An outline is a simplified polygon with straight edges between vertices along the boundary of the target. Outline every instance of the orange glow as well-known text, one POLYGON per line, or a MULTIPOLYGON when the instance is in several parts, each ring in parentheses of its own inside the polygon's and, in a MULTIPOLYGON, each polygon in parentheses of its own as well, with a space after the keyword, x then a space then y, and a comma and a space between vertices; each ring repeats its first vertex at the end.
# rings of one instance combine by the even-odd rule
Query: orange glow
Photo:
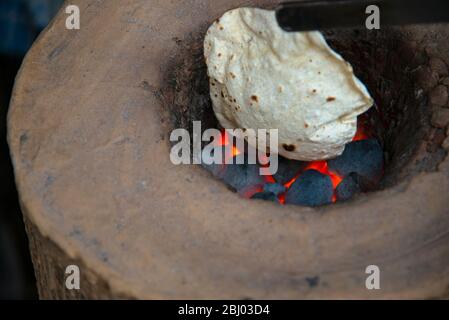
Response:
POLYGON ((343 178, 334 172, 333 172, 329 170, 328 173, 329 177, 330 176, 333 186, 334 189, 336 189, 338 185, 342 182, 343 178))
MULTIPOLYGON (((336 188, 342 181, 344 177, 341 176, 329 169, 327 161, 323 160, 318 161, 313 161, 308 163, 305 168, 289 181, 283 184, 285 185, 287 191, 301 174, 308 170, 315 170, 330 177, 334 192, 332 198, 332 202, 336 202, 337 198, 335 192, 336 188)), ((215 143, 218 146, 229 146, 233 140, 225 130, 222 130, 221 139, 215 143)), ((245 197, 250 198, 256 193, 263 191, 263 187, 261 185, 250 187, 241 194, 245 197)), ((360 124, 352 141, 357 141, 370 138, 360 124)), ((235 157, 243 152, 243 150, 239 150, 234 144, 232 147, 232 154, 225 157, 227 159, 235 157)), ((269 174, 263 176, 266 183, 276 183, 275 178, 269 174)), ((286 191, 278 196, 279 201, 281 204, 285 204, 285 199, 286 191)), ((261 165, 262 171, 268 170, 269 163, 261 165)))
POLYGON ((232 157, 234 157, 242 153, 236 148, 238 147, 234 146, 232 148, 232 157))
POLYGON ((284 193, 280 195, 279 196, 278 198, 281 205, 282 203, 284 206, 285 202, 285 193, 284 193))
POLYGON ((245 198, 250 198, 256 194, 256 193, 263 192, 263 187, 259 185, 254 185, 256 186, 251 186, 239 192, 239 194, 245 198))
MULTIPOLYGON (((332 202, 336 202, 337 198, 335 194, 335 190, 341 182, 343 178, 333 171, 329 170, 328 166, 327 161, 321 160, 323 161, 313 161, 308 164, 301 173, 297 175, 289 181, 284 184, 284 185, 288 190, 292 185, 302 173, 308 170, 315 170, 321 173, 329 176, 331 180, 334 192, 332 198, 332 202)), ((279 195, 279 200, 281 204, 285 204, 285 193, 279 195)))
POLYGON ((362 125, 359 120, 356 133, 352 140, 353 141, 358 141, 368 139, 369 137, 363 125, 362 125))
POLYGON ((261 168, 261 172, 265 173, 264 174, 263 177, 266 183, 276 183, 276 182, 273 176, 270 174, 269 170, 269 166, 268 164, 266 165, 262 165, 261 168))
POLYGON ((314 161, 309 163, 305 170, 309 170, 313 169, 323 174, 328 175, 331 179, 333 186, 334 190, 340 183, 344 179, 341 177, 336 173, 330 170, 329 170, 328 166, 327 161, 314 161))
POLYGON ((355 135, 352 140, 353 141, 358 141, 368 139, 368 136, 362 131, 357 131, 355 135))
POLYGON ((332 201, 334 204, 337 200, 337 197, 334 191, 334 194, 332 196, 332 201))
MULTIPOLYGON (((229 133, 225 131, 227 130, 222 129, 221 139, 218 141, 214 141, 215 145, 218 146, 223 146, 225 147, 230 145, 230 141, 232 141, 232 137, 230 140, 229 133)), ((232 155, 225 155, 225 162, 227 163, 229 159, 233 158, 242 153, 241 152, 235 145, 232 145, 231 154, 232 155)))
POLYGON ((309 170, 313 169, 318 171, 321 173, 329 176, 331 180, 334 192, 333 196, 332 197, 332 202, 336 202, 337 201, 337 197, 336 196, 335 191, 339 184, 342 182, 343 178, 337 174, 337 173, 330 170, 328 166, 327 161, 314 161, 310 163, 309 164, 305 170, 309 170))
POLYGON ((308 164, 305 168, 304 171, 313 169, 323 174, 327 174, 328 172, 327 162, 322 160, 320 161, 313 161, 308 164))
POLYGON ((221 133, 221 137, 220 141, 214 141, 216 146, 225 146, 229 144, 229 140, 228 133, 223 129, 221 133))
POLYGON ((286 183, 284 185, 287 189, 291 187, 291 186, 296 180, 299 176, 299 174, 286 183))

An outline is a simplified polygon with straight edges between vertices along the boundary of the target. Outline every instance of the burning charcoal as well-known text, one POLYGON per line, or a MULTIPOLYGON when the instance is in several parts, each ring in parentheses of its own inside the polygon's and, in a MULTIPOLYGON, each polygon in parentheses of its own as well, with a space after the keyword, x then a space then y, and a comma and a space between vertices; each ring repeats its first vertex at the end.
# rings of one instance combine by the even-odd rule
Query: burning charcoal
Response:
POLYGON ((294 204, 310 206, 318 206, 327 204, 332 202, 333 191, 333 187, 331 179, 328 175, 325 175, 315 170, 307 170, 301 174, 291 186, 287 192, 285 198, 285 204, 294 204))
POLYGON ((377 140, 373 139, 367 139, 365 140, 354 141, 346 145, 345 150, 342 155, 334 159, 328 161, 329 168, 344 177, 353 172, 358 174, 360 178, 360 187, 364 190, 369 189, 377 185, 383 173, 383 152, 381 147, 377 140))
POLYGON ((351 173, 351 174, 344 178, 335 190, 337 198, 340 201, 349 200, 353 195, 361 191, 360 189, 359 182, 359 178, 357 174, 355 173, 351 173))
MULTIPOLYGON (((214 176, 223 180, 240 194, 246 197, 250 197, 256 192, 261 189, 266 182, 264 176, 260 175, 259 169, 262 168, 257 164, 216 164, 205 164, 203 161, 202 166, 211 172, 214 176)), ((218 146, 213 149, 212 153, 218 148, 222 148, 222 153, 223 157, 222 162, 224 162, 226 155, 224 146, 218 146)))
POLYGON ((253 199, 260 199, 272 201, 277 202, 279 202, 278 196, 286 191, 286 187, 278 183, 265 183, 263 187, 263 191, 255 194, 250 198, 253 199))
POLYGON ((278 160, 278 169, 275 175, 273 176, 276 181, 282 184, 284 184, 288 182, 293 179, 300 170, 304 167, 305 163, 305 162, 294 160, 287 159, 279 155, 278 160))
POLYGON ((253 199, 259 199, 266 200, 270 201, 279 202, 279 200, 278 198, 274 193, 270 192, 263 191, 255 194, 250 198, 253 199))
MULTIPOLYGON (((229 162, 229 158, 232 157, 229 153, 229 150, 227 150, 225 145, 219 145, 221 146, 216 146, 212 149, 211 153, 212 157, 217 149, 221 149, 221 163, 217 164, 213 163, 212 164, 208 164, 204 163, 204 160, 201 164, 202 166, 212 173, 215 177, 222 178, 227 166, 232 164, 225 164, 227 158, 229 162)), ((237 161, 234 159, 232 159, 233 163, 237 161)), ((245 164, 247 160, 245 156, 245 164)))
POLYGON ((220 177, 220 173, 225 169, 223 164, 209 164, 201 163, 202 167, 203 167, 209 171, 216 177, 220 177))
POLYGON ((260 175, 259 170, 261 166, 254 164, 230 164, 225 166, 225 168, 219 176, 222 179, 232 187, 239 193, 245 195, 251 194, 251 191, 256 189, 258 187, 262 187, 265 183, 264 176, 260 175))
POLYGON ((278 195, 285 192, 286 191, 286 187, 278 183, 266 183, 263 188, 264 192, 267 192, 272 193, 277 196, 278 195))
POLYGON ((224 146, 215 146, 211 153, 213 155, 218 147, 222 149, 222 159, 220 164, 214 164, 216 163, 208 164, 207 164, 203 162, 201 163, 202 167, 203 167, 212 173, 215 177, 219 177, 220 179, 220 175, 224 172, 225 167, 224 162, 225 156, 224 158, 225 150, 224 146))

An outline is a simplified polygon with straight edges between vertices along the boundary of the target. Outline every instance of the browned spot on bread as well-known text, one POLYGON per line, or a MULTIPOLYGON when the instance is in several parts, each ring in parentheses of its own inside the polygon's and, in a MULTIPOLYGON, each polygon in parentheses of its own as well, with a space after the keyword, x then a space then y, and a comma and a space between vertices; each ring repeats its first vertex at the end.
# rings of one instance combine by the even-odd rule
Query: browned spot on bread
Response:
POLYGON ((336 98, 331 96, 327 98, 327 102, 331 102, 336 100, 336 98))
POLYGON ((252 95, 251 97, 251 101, 252 100, 256 102, 258 102, 258 97, 256 95, 252 95))
POLYGON ((310 126, 306 123, 304 123, 304 127, 307 128, 310 126))
POLYGON ((282 145, 285 150, 291 152, 292 152, 296 149, 295 145, 290 145, 284 144, 282 145))

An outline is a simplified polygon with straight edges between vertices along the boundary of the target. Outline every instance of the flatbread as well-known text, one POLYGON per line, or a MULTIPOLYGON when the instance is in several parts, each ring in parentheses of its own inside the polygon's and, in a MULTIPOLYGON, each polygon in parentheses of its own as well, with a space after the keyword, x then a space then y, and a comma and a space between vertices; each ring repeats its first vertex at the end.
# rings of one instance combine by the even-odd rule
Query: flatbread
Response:
POLYGON ((374 103, 363 83, 355 77, 351 65, 329 47, 320 32, 289 33, 282 30, 277 24, 274 11, 264 10, 256 8, 239 8, 227 12, 213 23, 208 30, 204 42, 204 52, 210 79, 210 93, 216 117, 224 128, 278 129, 279 140, 278 152, 287 158, 307 161, 333 158, 343 153, 345 144, 351 141, 356 131, 357 123, 357 116, 369 109, 374 103))

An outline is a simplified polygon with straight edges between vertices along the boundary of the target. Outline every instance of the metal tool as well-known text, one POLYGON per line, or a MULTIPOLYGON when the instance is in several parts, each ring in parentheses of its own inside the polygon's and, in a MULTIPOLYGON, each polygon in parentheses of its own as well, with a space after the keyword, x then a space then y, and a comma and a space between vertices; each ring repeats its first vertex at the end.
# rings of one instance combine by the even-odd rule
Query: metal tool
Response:
POLYGON ((449 22, 449 0, 339 0, 329 1, 310 1, 288 2, 280 4, 276 10, 276 18, 281 28, 287 31, 302 31, 321 30, 339 28, 365 28, 368 16, 367 7, 371 5, 376 5, 380 10, 380 27, 394 25, 449 22))

